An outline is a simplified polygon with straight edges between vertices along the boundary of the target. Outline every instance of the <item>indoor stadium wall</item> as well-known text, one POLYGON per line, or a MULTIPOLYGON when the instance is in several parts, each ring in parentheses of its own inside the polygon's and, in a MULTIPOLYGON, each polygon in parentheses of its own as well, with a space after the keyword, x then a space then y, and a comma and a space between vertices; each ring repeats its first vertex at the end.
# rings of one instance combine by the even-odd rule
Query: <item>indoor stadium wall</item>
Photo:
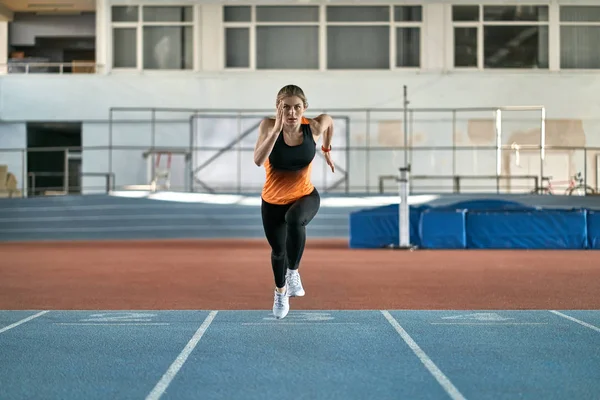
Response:
MULTIPOLYGON (((152 145, 189 146, 191 111, 155 113, 160 122, 153 127, 150 108, 229 109, 229 124, 236 126, 236 110, 259 109, 266 111, 252 114, 253 118, 259 118, 272 110, 275 94, 280 87, 291 82, 298 84, 306 91, 310 103, 308 115, 333 109, 402 108, 402 85, 408 86, 410 108, 442 108, 448 111, 415 113, 410 121, 411 161, 414 175, 496 175, 495 133, 493 107, 515 105, 542 105, 546 107, 546 146, 600 146, 600 127, 596 97, 600 83, 586 74, 511 73, 353 73, 345 71, 341 73, 264 73, 135 75, 126 74, 74 76, 30 75, 5 75, 0 78, 0 148, 12 148, 25 142, 25 121, 83 121, 83 172, 114 172, 117 185, 146 184, 146 165, 141 153, 152 145), (138 107, 140 111, 114 112, 112 146, 131 146, 113 151, 109 167, 109 110, 113 107, 138 107), (479 112, 459 111, 469 107, 490 107, 489 111, 479 112), (458 109, 454 128, 452 120, 452 109, 458 109), (445 150, 434 150, 432 146, 447 146, 445 150), (455 143, 457 151, 448 150, 455 143)), ((397 174, 397 166, 404 164, 404 153, 397 148, 404 143, 402 112, 372 112, 368 117, 364 111, 329 111, 335 116, 348 119, 347 132, 337 131, 334 143, 335 148, 352 147, 347 151, 334 154, 349 165, 348 186, 353 191, 378 192, 380 176, 397 174)), ((572 150, 548 150, 544 173, 564 182, 577 172, 586 171, 588 184, 595 186, 597 179, 597 153, 572 150)), ((539 145, 541 124, 539 111, 511 111, 502 113, 503 144, 539 145)), ((520 163, 515 162, 515 152, 503 152, 503 175, 539 175, 539 151, 522 152, 520 163)), ((451 191, 451 180, 415 182, 415 189, 421 192, 451 191)), ((494 180, 476 180, 464 185, 463 191, 495 190, 494 180)), ((511 188, 503 187, 504 191, 523 192, 533 189, 533 181, 514 180, 511 188)), ((104 188, 98 177, 84 177, 83 186, 89 188, 87 193, 96 193, 104 188)), ((22 173, 22 157, 2 152, 11 170, 22 173)), ((243 154, 239 159, 235 157, 233 169, 253 168, 250 154, 243 154)), ((212 128, 216 138, 235 138, 237 131, 212 128)), ((251 148, 255 138, 255 132, 244 140, 243 147, 251 148)), ((395 182, 385 182, 385 193, 396 192, 395 182)), ((218 163, 209 167, 208 173, 222 173, 218 163)))

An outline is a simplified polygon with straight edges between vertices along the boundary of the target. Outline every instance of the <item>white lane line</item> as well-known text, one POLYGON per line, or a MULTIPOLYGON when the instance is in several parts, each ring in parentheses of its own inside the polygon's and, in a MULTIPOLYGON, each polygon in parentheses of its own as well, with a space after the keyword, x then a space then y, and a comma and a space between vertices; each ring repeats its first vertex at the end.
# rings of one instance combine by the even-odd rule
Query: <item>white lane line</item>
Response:
POLYGON ((596 331, 600 333, 600 328, 570 316, 555 310, 550 310, 548 311, 552 313, 567 319, 577 323, 581 325, 596 331))
POLYGON ((431 325, 481 325, 490 326, 499 325, 497 326, 505 325, 503 326, 510 325, 546 325, 549 323, 543 322, 509 322, 505 323, 501 322, 448 322, 430 322, 431 325))
POLYGON ((23 319, 5 327, 1 329, 0 328, 0 333, 2 333, 7 331, 11 329, 29 321, 36 318, 49 312, 47 309, 46 311, 42 311, 38 313, 23 319))
POLYGON ((82 326, 161 326, 170 325, 170 323, 134 323, 136 322, 128 323, 79 323, 75 322, 71 323, 65 323, 54 323, 54 325, 59 325, 82 326))
POLYGON ((214 319, 218 311, 211 311, 204 321, 178 356, 147 397, 146 400, 154 400, 160 398, 183 365, 214 319))
POLYGON ((256 323, 250 322, 242 323, 240 325, 360 325, 360 323, 346 322, 254 322, 256 323))
POLYGON ((443 373, 427 355, 410 336, 401 326, 388 311, 381 310, 381 312, 415 354, 451 398, 455 400, 465 400, 465 398, 459 391, 443 373))

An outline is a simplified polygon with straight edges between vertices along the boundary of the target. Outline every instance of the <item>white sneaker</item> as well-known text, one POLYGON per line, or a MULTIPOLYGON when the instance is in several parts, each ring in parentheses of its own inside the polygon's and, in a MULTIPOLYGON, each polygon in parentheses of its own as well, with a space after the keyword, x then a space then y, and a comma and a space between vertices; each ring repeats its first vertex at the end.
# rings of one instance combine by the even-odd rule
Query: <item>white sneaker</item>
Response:
POLYGON ((278 319, 284 318, 288 314, 289 310, 289 305, 288 288, 285 293, 280 293, 275 290, 274 296, 273 315, 278 319))
POLYGON ((288 270, 286 274, 286 281, 288 289, 288 296, 293 297, 300 297, 305 295, 305 292, 303 288, 300 276, 298 270, 288 270))

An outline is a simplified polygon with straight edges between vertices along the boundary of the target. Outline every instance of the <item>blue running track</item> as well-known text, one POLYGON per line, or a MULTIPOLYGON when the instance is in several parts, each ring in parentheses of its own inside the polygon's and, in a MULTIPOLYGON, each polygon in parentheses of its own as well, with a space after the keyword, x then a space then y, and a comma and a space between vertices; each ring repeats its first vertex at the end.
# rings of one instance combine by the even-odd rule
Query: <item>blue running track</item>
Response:
POLYGON ((293 311, 284 320, 275 320, 269 311, 45 311, 0 311, 0 398, 5 399, 208 399, 478 399, 600 399, 600 311, 476 311, 293 311))

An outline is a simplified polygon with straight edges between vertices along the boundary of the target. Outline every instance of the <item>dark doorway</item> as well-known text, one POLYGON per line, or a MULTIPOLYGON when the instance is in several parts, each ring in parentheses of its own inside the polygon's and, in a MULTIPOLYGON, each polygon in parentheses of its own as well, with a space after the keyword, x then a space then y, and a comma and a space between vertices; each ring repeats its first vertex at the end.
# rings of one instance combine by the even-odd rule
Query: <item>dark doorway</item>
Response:
POLYGON ((81 194, 81 142, 81 122, 36 122, 27 124, 27 145, 28 149, 27 160, 29 196, 52 194, 81 194))

